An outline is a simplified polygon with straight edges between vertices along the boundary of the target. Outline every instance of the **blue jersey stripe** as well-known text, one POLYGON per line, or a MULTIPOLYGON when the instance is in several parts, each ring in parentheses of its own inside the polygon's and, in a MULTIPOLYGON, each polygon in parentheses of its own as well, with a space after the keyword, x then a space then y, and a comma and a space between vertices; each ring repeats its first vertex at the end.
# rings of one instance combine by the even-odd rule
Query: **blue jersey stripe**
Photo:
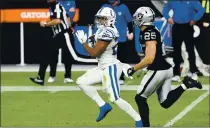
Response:
POLYGON ((118 96, 120 96, 120 92, 119 87, 117 76, 117 68, 115 63, 114 68, 114 76, 115 80, 118 93, 118 96))
POLYGON ((116 93, 113 80, 112 75, 112 68, 113 67, 109 66, 109 74, 111 82, 112 89, 115 97, 115 101, 116 100, 118 99, 116 93))

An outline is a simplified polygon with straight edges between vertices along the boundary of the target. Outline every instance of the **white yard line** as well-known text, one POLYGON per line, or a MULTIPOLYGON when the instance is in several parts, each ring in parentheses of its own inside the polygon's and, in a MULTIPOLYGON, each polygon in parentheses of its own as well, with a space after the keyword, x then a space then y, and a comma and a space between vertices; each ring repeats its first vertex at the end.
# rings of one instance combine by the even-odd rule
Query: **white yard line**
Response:
MULTIPOLYGON (((25 66, 15 65, 1 65, 1 72, 37 72, 39 68, 39 65, 29 64, 25 66)), ((87 71, 87 70, 98 66, 96 65, 72 65, 72 71, 87 71)), ((64 69, 65 69, 63 65, 58 65, 57 67, 57 71, 63 71, 64 73, 64 69)), ((47 72, 49 72, 49 66, 47 69, 47 72)))
POLYGON ((175 117, 173 119, 163 126, 164 127, 171 127, 171 126, 182 118, 189 112, 199 103, 208 96, 209 96, 210 92, 208 91, 206 92, 200 96, 194 101, 189 105, 181 112, 175 117))
MULTIPOLYGON (((6 92, 11 91, 9 92, 25 91, 31 92, 32 91, 48 91, 52 93, 53 93, 61 91, 80 91, 80 88, 76 86, 1 86, 1 92, 6 92)), ((139 85, 123 85, 120 87, 122 91, 136 91, 139 85)), ((201 90, 209 90, 209 85, 203 85, 203 89, 201 90)), ((94 86, 98 89, 96 90, 103 90, 103 87, 101 86, 94 86)), ((172 89, 176 88, 178 86, 172 86, 172 89)), ((189 89, 192 90, 199 90, 197 89, 189 89)))

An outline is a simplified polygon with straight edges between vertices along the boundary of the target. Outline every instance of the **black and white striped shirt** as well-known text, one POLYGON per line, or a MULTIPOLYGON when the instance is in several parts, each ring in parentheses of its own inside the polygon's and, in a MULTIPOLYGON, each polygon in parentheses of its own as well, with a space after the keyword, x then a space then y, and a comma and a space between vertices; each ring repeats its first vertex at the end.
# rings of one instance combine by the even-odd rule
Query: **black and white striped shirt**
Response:
POLYGON ((50 18, 51 20, 55 19, 59 19, 61 20, 61 24, 59 24, 52 26, 52 30, 54 35, 54 37, 60 33, 63 33, 69 31, 68 16, 66 12, 64 7, 59 3, 57 2, 56 4, 51 6, 50 9, 50 18))

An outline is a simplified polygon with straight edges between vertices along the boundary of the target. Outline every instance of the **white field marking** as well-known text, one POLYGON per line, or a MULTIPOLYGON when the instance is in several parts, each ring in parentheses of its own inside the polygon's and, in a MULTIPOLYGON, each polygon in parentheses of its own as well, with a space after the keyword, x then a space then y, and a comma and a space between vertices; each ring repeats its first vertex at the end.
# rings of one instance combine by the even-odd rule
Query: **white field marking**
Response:
MULTIPOLYGON (((39 65, 37 64, 26 64, 25 66, 15 65, 1 65, 1 72, 37 72, 39 68, 39 65)), ((81 65, 76 64, 72 65, 72 71, 86 71, 93 68, 97 67, 97 65, 81 65)), ((61 71, 64 72, 65 70, 64 66, 62 65, 58 65, 57 67, 57 71, 61 71)), ((46 71, 49 72, 50 70, 49 66, 46 71)), ((129 64, 132 66, 135 64, 129 64)))
MULTIPOLYGON (((6 92, 11 91, 9 92, 25 91, 31 92, 32 91, 47 91, 53 93, 55 93, 61 91, 80 91, 80 88, 77 86, 1 86, 1 91, 6 92)), ((120 87, 122 91, 136 91, 139 85, 123 85, 120 87)), ((210 85, 203 85, 203 89, 201 90, 209 90, 210 85)), ((98 90, 103 90, 105 89, 101 86, 93 86, 98 90)), ((172 86, 172 89, 176 88, 178 86, 172 86)), ((197 89, 189 89, 192 90, 199 90, 197 89)))
MULTIPOLYGON (((39 70, 39 65, 29 64, 28 64, 24 66, 14 65, 1 65, 1 72, 37 72, 38 68, 39 70)), ((97 67, 97 65, 72 65, 72 71, 88 71, 86 70, 91 69, 97 67)), ((63 65, 58 65, 57 67, 57 71, 63 71, 61 72, 66 71, 63 69, 65 69, 63 65)), ((50 71, 49 66, 46 71, 48 72, 50 71)))
POLYGON ((170 127, 175 123, 182 118, 189 112, 199 103, 208 96, 209 96, 210 92, 208 91, 206 92, 200 96, 194 101, 189 105, 181 112, 175 117, 173 119, 163 126, 164 127, 170 127))

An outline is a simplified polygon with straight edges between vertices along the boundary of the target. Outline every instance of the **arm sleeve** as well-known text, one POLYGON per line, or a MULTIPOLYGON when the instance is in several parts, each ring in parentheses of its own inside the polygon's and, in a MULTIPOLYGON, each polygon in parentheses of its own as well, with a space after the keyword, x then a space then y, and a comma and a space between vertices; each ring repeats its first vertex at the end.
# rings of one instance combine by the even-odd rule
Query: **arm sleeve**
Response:
POLYGON ((133 19, 129 10, 127 6, 125 4, 124 7, 123 11, 124 10, 125 19, 128 23, 133 21, 131 20, 133 19))
POLYGON ((199 1, 193 1, 192 4, 194 8, 197 12, 195 16, 194 14, 193 20, 196 21, 200 20, 203 15, 204 15, 205 11, 205 9, 204 9, 199 1))
POLYGON ((171 2, 169 2, 166 4, 165 5, 163 9, 163 15, 168 21, 169 17, 170 19, 169 12, 172 8, 171 5, 172 7, 171 2))

